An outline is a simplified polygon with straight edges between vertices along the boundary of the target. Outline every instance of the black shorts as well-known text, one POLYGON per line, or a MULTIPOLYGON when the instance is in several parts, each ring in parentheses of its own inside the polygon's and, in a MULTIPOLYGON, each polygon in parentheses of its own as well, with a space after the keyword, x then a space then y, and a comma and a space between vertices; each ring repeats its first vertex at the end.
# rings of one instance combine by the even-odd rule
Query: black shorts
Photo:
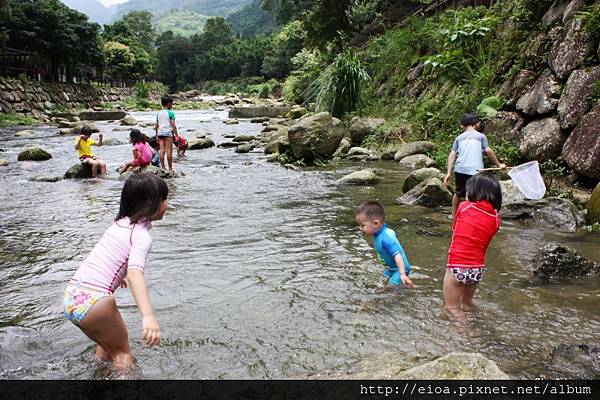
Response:
POLYGON ((466 184, 468 180, 472 177, 472 175, 464 174, 456 172, 455 173, 455 182, 456 186, 455 188, 455 192, 459 197, 464 198, 466 197, 466 184))

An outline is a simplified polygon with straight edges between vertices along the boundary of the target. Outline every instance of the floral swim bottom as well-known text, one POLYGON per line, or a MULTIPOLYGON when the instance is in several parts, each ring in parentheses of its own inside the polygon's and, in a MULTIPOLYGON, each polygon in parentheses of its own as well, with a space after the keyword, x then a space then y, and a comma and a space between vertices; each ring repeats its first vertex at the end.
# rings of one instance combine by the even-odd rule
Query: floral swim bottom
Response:
POLYGON ((86 290, 76 286, 69 286, 65 291, 63 300, 64 310, 66 318, 76 325, 78 325, 85 317, 94 304, 95 304, 104 297, 109 296, 109 294, 86 290))
POLYGON ((459 268, 453 267, 449 268, 452 273, 459 283, 465 285, 476 285, 481 281, 483 277, 484 269, 482 268, 459 268))

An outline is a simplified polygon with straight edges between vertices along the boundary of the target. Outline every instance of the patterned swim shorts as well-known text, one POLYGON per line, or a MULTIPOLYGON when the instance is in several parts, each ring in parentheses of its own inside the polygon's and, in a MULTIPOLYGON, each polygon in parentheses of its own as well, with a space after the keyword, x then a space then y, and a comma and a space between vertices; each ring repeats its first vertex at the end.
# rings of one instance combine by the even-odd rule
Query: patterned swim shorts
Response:
POLYGON ((484 268, 457 268, 453 267, 449 268, 452 273, 459 283, 467 286, 472 285, 476 285, 482 280, 484 272, 484 268))
POLYGON ((76 325, 78 325, 85 317, 94 304, 95 304, 104 297, 109 296, 109 294, 86 290, 76 286, 69 286, 65 291, 63 300, 64 310, 66 318, 76 325))

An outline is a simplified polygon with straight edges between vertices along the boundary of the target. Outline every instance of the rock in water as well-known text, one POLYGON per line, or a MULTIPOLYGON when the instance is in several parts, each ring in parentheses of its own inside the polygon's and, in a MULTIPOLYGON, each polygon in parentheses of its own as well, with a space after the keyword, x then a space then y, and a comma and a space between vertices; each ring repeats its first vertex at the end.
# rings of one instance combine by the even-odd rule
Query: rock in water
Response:
POLYGON ((424 154, 429 152, 435 149, 435 144, 429 141, 417 141, 403 144, 396 152, 394 156, 394 161, 399 161, 406 157, 417 154, 424 154))
POLYGON ((469 353, 453 352, 436 360, 424 364, 401 372, 396 377, 396 379, 421 380, 431 380, 450 379, 467 380, 471 379, 492 380, 500 380, 511 379, 508 375, 501 371, 495 363, 478 353, 469 353))
POLYGON ((560 371, 562 377, 569 379, 600 379, 600 348, 582 344, 578 345, 574 344, 562 344, 555 348, 552 353, 552 369, 560 371))
POLYGON ((287 112, 285 116, 290 119, 297 119, 305 115, 308 111, 303 107, 296 106, 298 107, 294 107, 288 112, 287 112))
POLYGON ((19 153, 18 157, 18 161, 43 161, 51 159, 52 155, 42 148, 38 147, 29 148, 24 150, 19 153))
POLYGON ((572 202, 566 199, 551 197, 535 201, 526 200, 524 201, 518 201, 508 204, 504 204, 500 213, 503 219, 519 221, 529 225, 569 232, 573 232, 585 224, 585 220, 582 214, 572 202))
POLYGON ((137 120, 133 117, 129 115, 126 116, 120 120, 120 124, 123 126, 133 126, 138 124, 137 120))
POLYGON ((30 130, 22 130, 15 133, 15 137, 26 137, 34 135, 34 132, 30 130))
POLYGON ((405 205, 420 205, 429 207, 450 205, 452 200, 452 194, 447 189, 444 184, 440 179, 433 177, 419 184, 403 195, 396 200, 397 203, 405 205))
POLYGON ((362 170, 360 171, 356 171, 352 173, 348 174, 337 180, 338 184, 365 185, 377 184, 382 179, 373 172, 369 170, 362 170))
POLYGON ((248 143, 250 144, 242 144, 236 147, 235 152, 238 153, 248 153, 255 147, 254 144, 248 143))
POLYGON ((240 135, 235 137, 231 140, 234 142, 248 142, 252 141, 256 139, 254 136, 248 135, 240 135))
POLYGON ((436 168, 424 168, 411 172, 404 180, 402 189, 405 194, 406 193, 419 184, 431 178, 435 177, 442 181, 443 181, 446 175, 436 168))
POLYGON ((600 223, 600 182, 594 190, 587 204, 587 219, 590 224, 596 223, 600 223))
POLYGON ((411 155, 403 158, 399 161, 399 165, 406 168, 411 169, 416 169, 433 167, 435 165, 435 161, 423 154, 414 154, 416 155, 411 155))
POLYGON ((288 129, 288 138, 294 157, 298 160, 304 160, 308 165, 319 159, 329 159, 337 149, 344 135, 344 129, 340 126, 340 120, 336 118, 332 118, 330 114, 326 112, 316 114, 302 117, 293 126, 288 129))
POLYGON ((79 163, 75 164, 68 169, 64 176, 65 179, 78 179, 91 178, 92 176, 91 167, 86 164, 79 163))
POLYGON ((189 139, 188 144, 188 149, 191 150, 205 149, 207 148, 214 147, 215 145, 214 141, 210 138, 207 137, 203 138, 193 138, 189 139))
POLYGON ((0 159, 0 166, 5 166, 9 165, 9 161, 4 159, 0 159))
POLYGON ((373 133, 377 128, 385 123, 385 119, 371 118, 366 118, 354 117, 351 121, 350 133, 350 137, 353 143, 360 145, 365 138, 373 133))
POLYGON ((577 278, 593 274, 598 274, 600 271, 600 265, 586 258, 579 255, 574 249, 555 243, 549 243, 539 250, 533 260, 534 275, 546 278, 577 278))

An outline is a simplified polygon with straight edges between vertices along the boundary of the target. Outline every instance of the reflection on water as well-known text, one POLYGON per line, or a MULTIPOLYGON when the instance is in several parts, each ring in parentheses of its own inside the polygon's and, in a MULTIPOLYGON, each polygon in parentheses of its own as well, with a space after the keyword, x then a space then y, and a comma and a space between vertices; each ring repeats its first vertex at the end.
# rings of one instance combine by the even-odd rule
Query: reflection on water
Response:
MULTIPOLYGON (((265 162, 262 153, 235 154, 232 149, 212 149, 190 152, 174 166, 186 175, 170 183, 170 207, 164 220, 156 223, 152 232, 154 242, 146 273, 163 338, 161 347, 150 349, 142 344, 140 319, 129 291, 121 290, 115 296, 127 323, 139 372, 145 378, 273 378, 304 377, 328 370, 344 369, 362 358, 393 352, 405 358, 407 367, 419 359, 427 359, 456 350, 480 352, 497 362, 502 369, 514 377, 560 376, 551 365, 550 353, 558 344, 597 344, 600 338, 600 279, 548 283, 535 281, 528 269, 531 258, 544 241, 557 240, 579 249, 582 253, 597 260, 600 248, 598 236, 582 233, 566 235, 506 223, 493 242, 488 253, 488 272, 476 296, 480 311, 467 313, 468 335, 443 313, 441 288, 450 233, 449 211, 396 206, 403 174, 393 162, 369 164, 385 177, 384 183, 374 188, 337 187, 332 182, 343 173, 358 168, 353 164, 303 171, 290 170, 265 162), (381 269, 375 264, 370 246, 360 235, 352 215, 357 204, 373 197, 387 204, 390 225, 396 230, 415 269, 415 290, 379 291, 381 269)), ((62 175, 76 160, 71 137, 59 137, 55 128, 40 127, 32 138, 14 138, 12 129, 0 132, 2 157, 13 161, 0 176, 0 378, 113 378, 111 370, 94 361, 92 343, 60 314, 63 286, 116 215, 122 182, 115 180, 60 181, 56 183, 30 182, 37 175, 62 175), (18 151, 28 145, 44 145, 54 157, 44 163, 16 162, 18 151)), ((233 127, 224 125, 225 112, 198 111, 177 113, 181 132, 191 129, 210 134, 218 145, 227 133, 256 134, 262 126, 243 122, 233 127)), ((97 148, 97 154, 107 161, 110 174, 132 154, 129 144, 97 148)), ((127 132, 112 132, 113 124, 98 123, 105 135, 127 141, 127 132)), ((139 113, 134 116, 145 123, 153 120, 154 113, 139 113)))

